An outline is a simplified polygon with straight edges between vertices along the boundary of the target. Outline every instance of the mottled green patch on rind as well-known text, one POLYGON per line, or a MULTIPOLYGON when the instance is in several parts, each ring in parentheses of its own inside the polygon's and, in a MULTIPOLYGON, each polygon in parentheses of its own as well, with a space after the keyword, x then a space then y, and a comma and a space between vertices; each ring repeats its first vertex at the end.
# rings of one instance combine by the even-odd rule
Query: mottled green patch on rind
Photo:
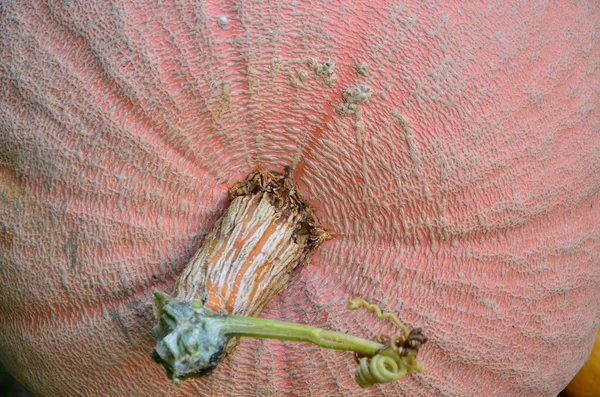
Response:
POLYGON ((223 315, 204 308, 199 302, 183 302, 159 291, 154 291, 155 314, 158 319, 158 324, 154 329, 157 336, 157 344, 152 353, 152 358, 166 368, 168 376, 174 379, 205 376, 211 373, 223 356, 225 347, 231 338, 223 333, 223 315))

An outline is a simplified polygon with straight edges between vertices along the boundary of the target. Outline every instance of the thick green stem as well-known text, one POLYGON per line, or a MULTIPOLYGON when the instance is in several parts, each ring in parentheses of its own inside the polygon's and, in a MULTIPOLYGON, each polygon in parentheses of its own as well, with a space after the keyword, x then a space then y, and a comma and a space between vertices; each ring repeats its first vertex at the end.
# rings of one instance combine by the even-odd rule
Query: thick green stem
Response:
POLYGON ((319 328, 300 324, 250 317, 230 315, 223 317, 223 332, 228 335, 286 340, 312 343, 324 348, 356 352, 362 355, 369 356, 375 355, 385 345, 350 335, 329 331, 319 328))
MULTIPOLYGON (((391 339, 384 344, 349 335, 326 330, 306 325, 252 317, 216 313, 206 308, 199 302, 182 301, 155 290, 155 314, 158 320, 155 330, 158 340, 152 355, 155 360, 163 365, 173 378, 209 375, 232 345, 230 340, 235 337, 246 337, 265 338, 313 343, 321 347, 338 350, 353 351, 362 357, 354 377, 361 387, 368 387, 374 384, 393 381, 401 378, 408 372, 422 372, 424 367, 416 358, 419 348, 428 340, 419 329, 413 329, 410 333, 391 339)), ((352 310, 363 307, 375 310, 381 319, 393 317, 388 313, 383 313, 375 306, 356 298, 351 301, 349 306, 352 310)), ((399 323, 402 330, 406 328, 397 318, 393 322, 399 323)))

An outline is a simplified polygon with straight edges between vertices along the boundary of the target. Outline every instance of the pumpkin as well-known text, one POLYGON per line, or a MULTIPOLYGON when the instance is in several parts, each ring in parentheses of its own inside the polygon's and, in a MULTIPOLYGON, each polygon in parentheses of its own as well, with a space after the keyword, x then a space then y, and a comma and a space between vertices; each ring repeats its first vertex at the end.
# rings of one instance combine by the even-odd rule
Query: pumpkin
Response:
POLYGON ((350 396, 373 395, 442 396, 554 396, 568 383, 588 356, 600 323, 600 79, 598 33, 600 7, 597 1, 564 2, 346 1, 186 1, 157 2, 13 1, 3 1, 0 14, 0 342, 1 364, 37 396, 265 396, 350 396), (172 382, 148 355, 157 341, 153 333, 152 290, 169 291, 227 205, 229 189, 256 169, 281 172, 287 166, 330 237, 292 276, 289 287, 267 304, 259 317, 289 321, 372 338, 392 329, 366 312, 348 312, 347 299, 357 295, 397 315, 406 325, 422 327, 430 340, 419 355, 426 371, 366 391, 353 384, 354 361, 346 354, 301 343, 245 338, 209 377, 172 382))
POLYGON ((564 390, 569 397, 592 397, 600 395, 600 329, 596 336, 595 342, 591 354, 581 369, 571 381, 564 390))

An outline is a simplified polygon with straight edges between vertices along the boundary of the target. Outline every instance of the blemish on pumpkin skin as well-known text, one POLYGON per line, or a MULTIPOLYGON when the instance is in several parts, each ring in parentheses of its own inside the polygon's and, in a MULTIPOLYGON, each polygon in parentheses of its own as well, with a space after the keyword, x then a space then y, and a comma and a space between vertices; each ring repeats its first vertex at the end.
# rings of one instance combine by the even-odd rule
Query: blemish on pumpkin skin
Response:
POLYGON ((6 186, 14 185, 15 186, 23 181, 23 172, 20 165, 20 161, 22 156, 21 151, 15 148, 11 149, 8 146, 10 142, 4 141, 0 141, 0 183, 6 186))
POLYGON ((247 70, 248 82, 248 90, 249 94, 254 92, 254 87, 258 80, 256 77, 257 76, 257 72, 252 66, 248 66, 247 70))
MULTIPOLYGON (((410 122, 407 117, 394 110, 392 114, 396 119, 402 130, 404 132, 406 141, 408 146, 410 159, 413 165, 413 172, 416 177, 421 181, 422 177, 421 154, 416 142, 416 139, 411 127, 410 122)), ((428 192, 428 186, 424 184, 424 190, 427 196, 428 192)))
POLYGON ((355 87, 347 88, 342 95, 342 102, 335 107, 336 112, 342 116, 346 116, 358 114, 361 105, 369 100, 373 93, 373 91, 370 87, 361 85, 355 87))
POLYGON ((228 102, 226 103, 231 103, 232 99, 231 94, 231 86, 227 84, 223 87, 223 89, 222 94, 224 99, 228 102))
POLYGON ((268 69, 269 76, 270 78, 274 78, 280 73, 283 68, 283 64, 280 62, 276 62, 278 61, 274 62, 273 62, 268 69))
POLYGON ((140 299, 137 298, 126 304, 127 308, 134 312, 135 315, 139 317, 144 319, 146 324, 152 324, 154 321, 154 316, 152 312, 152 308, 150 304, 145 303, 140 299))
POLYGON ((0 222, 0 245, 11 247, 15 236, 14 230, 3 222, 0 222))
POLYGON ((294 88, 298 88, 302 86, 306 80, 308 76, 308 74, 305 70, 299 69, 294 72, 290 73, 290 83, 294 88))
POLYGON ((332 59, 328 59, 321 62, 312 58, 308 60, 308 66, 314 71, 316 75, 320 77, 324 77, 324 83, 328 86, 332 86, 338 80, 336 73, 335 74, 336 61, 332 59))
POLYGON ((231 86, 227 84, 222 87, 220 98, 218 105, 214 108, 210 110, 212 118, 215 123, 219 123, 222 118, 223 114, 230 110, 233 100, 231 93, 231 86))
POLYGON ((69 234, 69 238, 65 244, 65 252, 70 265, 70 269, 75 269, 78 264, 78 233, 73 231, 69 234))
POLYGON ((134 341, 126 326, 125 322, 119 310, 114 308, 112 308, 107 311, 115 324, 127 339, 132 346, 135 345, 134 341))
POLYGON ((217 18, 217 24, 223 29, 227 29, 229 22, 228 18, 226 16, 222 15, 217 18))
POLYGON ((356 138, 358 142, 362 142, 365 135, 366 129, 364 123, 362 119, 360 119, 353 125, 356 136, 356 138))
POLYGON ((355 68, 358 74, 362 76, 367 77, 369 72, 369 64, 366 62, 358 62, 357 64, 356 62, 355 68))

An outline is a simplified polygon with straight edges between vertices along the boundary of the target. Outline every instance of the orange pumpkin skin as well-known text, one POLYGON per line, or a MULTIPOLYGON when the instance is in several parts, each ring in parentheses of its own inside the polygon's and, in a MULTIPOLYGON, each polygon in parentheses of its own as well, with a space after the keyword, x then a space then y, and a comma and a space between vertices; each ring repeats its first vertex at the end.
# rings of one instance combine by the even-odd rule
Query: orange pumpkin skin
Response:
POLYGON ((589 357, 580 370, 567 386, 565 389, 566 395, 570 397, 594 397, 600 395, 600 329, 597 333, 594 345, 589 357))
POLYGON ((554 396, 568 383, 590 351, 600 319, 600 132, 599 2, 425 2, 411 1, 297 2, 275 0, 262 2, 95 2, 57 1, 3 2, 0 17, 0 359, 3 365, 38 396, 322 395, 327 396, 554 396), (245 339, 209 378, 172 383, 148 355, 154 343, 151 289, 168 291, 226 204, 227 190, 255 169, 280 170, 289 164, 302 191, 335 238, 324 243, 307 266, 297 270, 289 288, 267 306, 261 315, 370 337, 382 330, 371 314, 348 312, 344 303, 355 294, 397 313, 406 324, 423 327, 430 339, 421 356, 426 373, 364 391, 353 383, 354 362, 348 355, 303 344, 245 339))

